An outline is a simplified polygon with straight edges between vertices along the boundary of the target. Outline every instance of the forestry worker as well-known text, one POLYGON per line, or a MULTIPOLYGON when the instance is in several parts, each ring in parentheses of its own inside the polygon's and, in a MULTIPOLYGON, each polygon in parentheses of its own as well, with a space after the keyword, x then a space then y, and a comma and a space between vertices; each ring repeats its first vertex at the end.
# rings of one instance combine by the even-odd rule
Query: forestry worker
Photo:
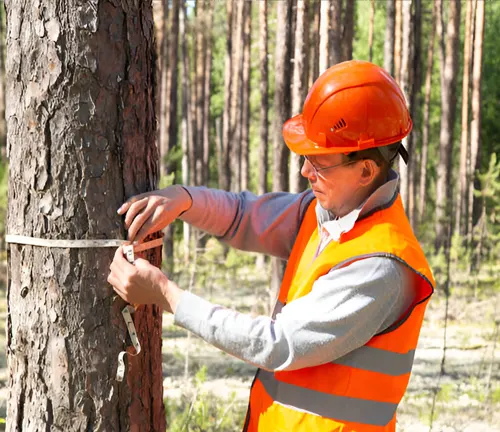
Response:
POLYGON ((301 114, 290 119, 283 126, 283 138, 290 150, 305 157, 301 172, 312 188, 302 193, 270 193, 258 196, 248 192, 236 193, 199 187, 171 186, 165 189, 133 197, 117 211, 124 216, 130 240, 141 241, 149 234, 162 229, 177 218, 213 235, 231 247, 275 256, 288 261, 273 316, 251 316, 214 304, 180 288, 156 267, 141 259, 131 264, 124 258, 122 247, 116 252, 108 280, 123 299, 132 303, 157 303, 174 315, 175 323, 222 350, 258 367, 251 389, 244 431, 335 431, 378 432, 395 430, 397 407, 407 387, 425 309, 435 284, 427 262, 406 216, 398 190, 399 176, 391 167, 398 154, 406 161, 409 155, 400 142, 411 130, 412 124, 402 91, 386 71, 370 62, 348 61, 334 66, 324 72, 310 89, 301 114))

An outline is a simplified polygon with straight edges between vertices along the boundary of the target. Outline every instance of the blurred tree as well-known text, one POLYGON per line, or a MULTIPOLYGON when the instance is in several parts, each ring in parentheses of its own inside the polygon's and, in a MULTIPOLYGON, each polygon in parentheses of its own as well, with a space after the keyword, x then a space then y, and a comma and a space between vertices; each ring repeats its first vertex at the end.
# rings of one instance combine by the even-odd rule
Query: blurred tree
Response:
POLYGON ((370 0, 370 6, 369 27, 368 37, 369 55, 369 61, 372 62, 373 60, 373 38, 374 32, 375 10, 375 0, 370 0))
POLYGON ((355 14, 355 6, 356 4, 354 0, 346 0, 345 7, 343 13, 343 20, 342 18, 343 25, 342 36, 340 44, 342 51, 341 61, 351 60, 353 51, 354 30, 355 14))
MULTIPOLYGON (((291 115, 296 115, 300 113, 305 99, 307 95, 308 71, 308 58, 307 54, 308 38, 308 32, 305 30, 309 28, 308 15, 308 0, 297 0, 297 19, 295 31, 295 50, 293 68, 291 115)), ((290 167, 289 172, 290 176, 289 183, 291 192, 297 193, 306 189, 307 185, 307 180, 300 174, 301 166, 301 159, 299 155, 291 152, 290 159, 290 167)))
POLYGON ((441 118, 439 146, 439 161, 437 167, 436 202, 435 229, 436 233, 435 246, 437 250, 445 244, 447 236, 447 227, 451 222, 450 218, 452 210, 450 195, 452 188, 452 162, 454 129, 456 109, 456 81, 458 73, 458 49, 460 22, 460 0, 452 0, 448 2, 448 23, 445 37, 443 19, 443 0, 439 0, 439 10, 437 15, 438 31, 440 43, 439 55, 440 59, 441 87, 441 118))
POLYGON ((267 0, 261 0, 259 3, 259 47, 260 93, 261 100, 260 107, 260 131, 259 156, 259 169, 257 190, 258 194, 263 194, 268 191, 267 180, 269 163, 268 158, 268 143, 269 131, 268 120, 268 93, 269 89, 268 78, 268 25, 267 20, 268 8, 268 4, 267 0))
POLYGON ((396 81, 400 82, 401 65, 402 57, 402 18, 403 20, 402 12, 403 0, 395 0, 395 19, 394 42, 394 71, 393 75, 396 81))
POLYGON ((240 125, 241 129, 241 150, 240 167, 241 175, 240 184, 241 190, 248 190, 249 186, 249 155, 250 133, 250 91, 251 57, 251 34, 252 12, 252 2, 246 1, 243 7, 243 45, 242 84, 241 88, 242 92, 241 104, 242 104, 240 125))
POLYGON ((384 67, 392 76, 394 72, 394 64, 395 24, 395 0, 386 0, 386 25, 384 45, 384 67))
POLYGON ((472 49, 472 17, 475 1, 468 1, 466 5, 464 45, 463 69, 462 96, 461 129, 460 152, 459 179, 456 197, 455 230, 456 233, 462 235, 466 234, 466 226, 467 214, 466 216, 469 190, 468 183, 467 162, 469 150, 469 102, 470 80, 470 75, 472 64, 471 47, 472 49))
MULTIPOLYGON (((155 142, 154 41, 151 2, 112 3, 103 1, 61 1, 44 3, 42 17, 39 3, 9 1, 6 5, 8 17, 7 60, 7 105, 9 109, 8 145, 10 162, 8 233, 48 239, 115 239, 125 237, 123 222, 115 211, 127 197, 157 188, 158 154, 155 142)), ((128 358, 126 380, 120 383, 115 380, 119 353, 127 344, 126 328, 121 313, 124 303, 113 291, 106 280, 114 250, 43 247, 12 244, 10 248, 7 327, 8 335, 7 345, 10 395, 7 404, 7 431, 82 431, 165 430, 161 348, 162 310, 156 306, 138 306, 134 319, 142 349, 140 355, 128 358)), ((160 265, 160 250, 148 254, 149 261, 160 265)))

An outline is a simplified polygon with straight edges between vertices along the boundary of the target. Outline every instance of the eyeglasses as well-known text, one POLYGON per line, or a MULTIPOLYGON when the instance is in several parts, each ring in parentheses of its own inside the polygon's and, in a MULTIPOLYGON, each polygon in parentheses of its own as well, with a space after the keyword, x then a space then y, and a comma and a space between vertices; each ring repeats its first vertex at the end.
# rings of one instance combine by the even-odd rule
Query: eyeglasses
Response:
POLYGON ((316 167, 309 157, 307 156, 303 156, 305 160, 307 160, 313 169, 315 175, 320 175, 318 172, 323 171, 337 167, 349 165, 357 162, 362 159, 353 160, 346 162, 341 163, 325 167, 316 167))

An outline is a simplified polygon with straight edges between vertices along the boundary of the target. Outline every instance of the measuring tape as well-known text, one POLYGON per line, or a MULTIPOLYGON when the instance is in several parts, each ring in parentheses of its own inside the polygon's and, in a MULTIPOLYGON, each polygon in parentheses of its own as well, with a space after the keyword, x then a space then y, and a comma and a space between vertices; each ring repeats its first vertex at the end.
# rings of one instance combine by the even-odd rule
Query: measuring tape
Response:
MULTIPOLYGON (((133 264, 135 260, 135 254, 143 251, 161 246, 163 242, 162 238, 139 244, 116 239, 77 240, 60 240, 37 238, 19 235, 6 235, 6 243, 29 245, 42 247, 63 248, 106 248, 123 246, 124 255, 129 262, 133 264)), ((127 328, 135 353, 124 351, 120 352, 118 358, 118 367, 116 376, 116 380, 120 382, 123 381, 126 369, 124 360, 124 356, 127 354, 134 356, 138 355, 141 351, 141 347, 133 320, 132 315, 135 311, 134 306, 128 305, 122 311, 122 315, 126 324, 127 328)))

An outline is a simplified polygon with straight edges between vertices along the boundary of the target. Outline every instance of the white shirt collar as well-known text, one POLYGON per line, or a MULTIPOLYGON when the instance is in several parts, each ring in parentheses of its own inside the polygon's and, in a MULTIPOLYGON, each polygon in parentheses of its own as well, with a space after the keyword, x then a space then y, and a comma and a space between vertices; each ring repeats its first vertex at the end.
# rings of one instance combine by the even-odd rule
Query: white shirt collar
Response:
POLYGON ((318 201, 316 208, 316 212, 318 224, 318 229, 322 235, 328 234, 331 240, 338 241, 341 235, 348 232, 352 229, 359 218, 369 213, 377 208, 382 207, 390 203, 394 199, 398 192, 399 177, 398 173, 391 169, 389 172, 387 181, 372 193, 360 206, 341 218, 337 218, 328 211, 322 208, 318 201))

